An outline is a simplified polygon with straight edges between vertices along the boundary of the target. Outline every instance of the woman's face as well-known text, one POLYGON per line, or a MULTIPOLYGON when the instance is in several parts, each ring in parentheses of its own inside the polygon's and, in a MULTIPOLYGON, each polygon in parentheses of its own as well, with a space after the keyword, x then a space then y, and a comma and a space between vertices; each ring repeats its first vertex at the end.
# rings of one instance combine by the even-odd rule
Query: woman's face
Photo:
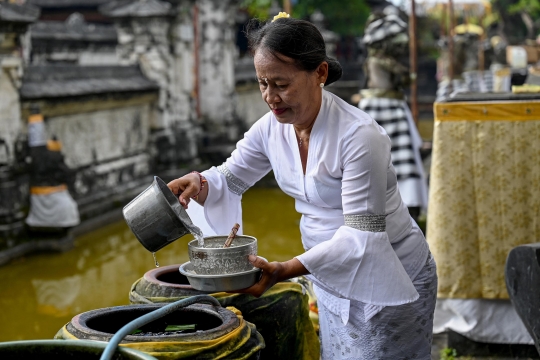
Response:
POLYGON ((293 59, 280 54, 273 55, 264 48, 259 48, 255 53, 254 62, 262 97, 280 123, 292 124, 300 126, 311 124, 319 112, 322 96, 320 84, 325 82, 328 74, 328 65, 325 61, 313 72, 304 71, 297 68, 293 59))

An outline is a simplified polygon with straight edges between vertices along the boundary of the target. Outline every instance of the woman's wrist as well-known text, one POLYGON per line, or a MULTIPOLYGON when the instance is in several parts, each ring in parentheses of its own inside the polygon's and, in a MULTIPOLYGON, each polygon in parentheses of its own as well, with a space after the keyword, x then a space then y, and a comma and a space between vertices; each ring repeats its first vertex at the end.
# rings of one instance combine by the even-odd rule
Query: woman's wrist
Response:
POLYGON ((281 272, 280 270, 278 282, 281 281, 287 280, 292 278, 309 274, 309 272, 304 266, 296 257, 292 259, 284 262, 280 262, 281 268, 281 272))
POLYGON ((195 200, 196 201, 198 201, 198 198, 201 193, 205 187, 205 186, 207 183, 207 181, 203 175, 196 171, 193 171, 189 174, 194 174, 198 176, 199 182, 199 191, 191 198, 195 200))

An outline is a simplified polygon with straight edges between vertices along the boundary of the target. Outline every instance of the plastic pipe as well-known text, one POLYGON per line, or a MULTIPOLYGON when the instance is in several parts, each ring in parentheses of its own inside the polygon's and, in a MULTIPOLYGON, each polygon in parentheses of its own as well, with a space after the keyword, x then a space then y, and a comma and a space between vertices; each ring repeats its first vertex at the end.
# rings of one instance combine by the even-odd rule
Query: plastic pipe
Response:
POLYGON ((118 346, 124 337, 128 335, 135 330, 155 320, 165 316, 175 311, 180 308, 200 302, 207 302, 220 307, 220 303, 214 298, 208 295, 198 295, 177 301, 155 310, 136 319, 130 322, 117 331, 109 342, 99 360, 111 360, 118 346))

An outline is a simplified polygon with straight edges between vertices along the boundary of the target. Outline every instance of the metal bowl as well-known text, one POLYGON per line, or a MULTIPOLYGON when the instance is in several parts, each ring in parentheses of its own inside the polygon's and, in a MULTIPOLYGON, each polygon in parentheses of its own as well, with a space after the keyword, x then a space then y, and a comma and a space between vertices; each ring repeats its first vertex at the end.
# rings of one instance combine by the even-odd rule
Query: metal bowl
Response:
POLYGON ((202 275, 195 273, 192 262, 186 262, 180 266, 179 270, 182 275, 186 276, 190 284, 194 289, 202 291, 218 292, 227 291, 233 291, 247 288, 257 283, 261 276, 262 270, 252 266, 250 270, 233 274, 209 275, 202 275))
POLYGON ((248 255, 257 255, 257 239, 251 236, 241 235, 237 235, 229 248, 222 248, 228 236, 213 236, 204 238, 204 247, 199 247, 197 240, 190 241, 188 245, 189 253, 189 258, 195 272, 200 275, 217 275, 238 273, 252 270, 253 266, 248 259, 248 255))

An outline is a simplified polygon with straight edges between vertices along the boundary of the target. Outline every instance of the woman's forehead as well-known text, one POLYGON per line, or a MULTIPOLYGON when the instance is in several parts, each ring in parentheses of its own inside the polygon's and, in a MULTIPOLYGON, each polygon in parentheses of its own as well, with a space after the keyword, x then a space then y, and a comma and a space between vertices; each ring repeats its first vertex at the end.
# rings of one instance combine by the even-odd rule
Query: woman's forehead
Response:
POLYGON ((254 63, 257 74, 258 77, 275 79, 280 78, 287 78, 295 73, 302 72, 296 65, 294 59, 285 56, 280 54, 275 54, 268 51, 260 50, 255 52, 254 59, 254 63))

